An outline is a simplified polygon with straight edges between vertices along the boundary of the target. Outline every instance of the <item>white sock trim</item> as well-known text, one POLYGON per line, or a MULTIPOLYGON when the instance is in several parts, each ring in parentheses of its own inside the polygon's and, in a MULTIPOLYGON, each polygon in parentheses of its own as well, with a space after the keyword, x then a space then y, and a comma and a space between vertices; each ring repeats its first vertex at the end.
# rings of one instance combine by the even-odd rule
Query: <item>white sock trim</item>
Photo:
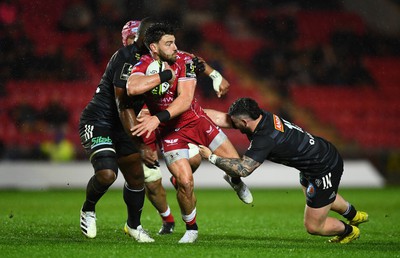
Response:
POLYGON ((132 192, 140 192, 145 190, 144 186, 143 188, 138 190, 132 189, 131 190, 126 182, 125 181, 124 187, 128 190, 132 192))
POLYGON ((162 213, 158 213, 163 217, 166 217, 170 215, 171 213, 170 207, 168 206, 166 211, 162 213))
POLYGON ((185 222, 189 222, 193 220, 195 218, 196 214, 196 208, 194 208, 194 210, 188 215, 186 215, 182 214, 182 218, 185 222))
POLYGON ((343 216, 347 215, 350 211, 351 209, 351 205, 348 201, 347 204, 348 205, 346 211, 341 215, 343 216))

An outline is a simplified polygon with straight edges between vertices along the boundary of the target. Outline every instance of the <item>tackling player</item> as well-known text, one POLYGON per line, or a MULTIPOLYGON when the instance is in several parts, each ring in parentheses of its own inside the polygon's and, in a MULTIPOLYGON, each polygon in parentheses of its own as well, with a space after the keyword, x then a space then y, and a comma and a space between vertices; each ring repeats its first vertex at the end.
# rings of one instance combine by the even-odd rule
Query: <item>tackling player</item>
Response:
MULTIPOLYGON (((136 122, 135 112, 138 112, 143 105, 143 101, 139 96, 134 99, 128 99, 125 88, 126 81, 129 75, 131 67, 139 60, 140 56, 146 52, 142 42, 138 41, 129 45, 127 41, 133 41, 130 37, 125 37, 123 32, 123 43, 129 46, 120 49, 111 57, 109 62, 92 99, 83 111, 80 118, 79 131, 81 142, 86 151, 93 166, 95 174, 88 182, 86 190, 86 198, 81 210, 80 225, 82 233, 89 238, 94 238, 97 234, 95 206, 100 199, 117 178, 118 169, 120 169, 126 181, 123 191, 123 198, 127 207, 128 217, 125 227, 125 231, 139 242, 151 242, 155 240, 142 228, 140 219, 145 196, 144 181, 144 175, 142 165, 142 159, 139 148, 139 143, 135 143, 132 138, 127 134, 121 121, 128 124, 136 122)), ((130 21, 126 25, 132 34, 137 33, 139 21, 130 21)), ((143 31, 147 24, 144 20, 140 26, 143 31)))
POLYGON ((356 210, 354 206, 344 200, 342 196, 338 194, 338 189, 343 170, 343 161, 336 149, 331 143, 322 138, 312 135, 296 125, 260 108, 254 100, 249 98, 240 98, 231 105, 227 114, 213 110, 206 111, 216 124, 225 128, 235 128, 246 134, 250 142, 249 148, 241 158, 226 158, 212 153, 210 149, 204 146, 199 146, 201 155, 231 176, 238 176, 245 177, 249 175, 263 163, 265 159, 295 168, 300 171, 300 180, 306 199, 306 204, 304 216, 304 224, 307 232, 314 235, 329 236, 336 236, 328 242, 347 243, 359 238, 360 232, 358 225, 368 221, 368 213, 356 210), (349 221, 348 224, 333 217, 327 217, 330 210, 337 212, 349 221))
MULTIPOLYGON (((196 199, 193 189, 193 177, 189 159, 188 143, 199 144, 205 144, 221 155, 228 157, 239 157, 235 149, 224 133, 208 118, 194 97, 196 82, 196 76, 192 68, 193 58, 186 53, 178 51, 175 42, 174 29, 167 24, 158 23, 148 28, 144 40, 151 54, 143 56, 140 61, 133 69, 127 84, 128 95, 135 96, 143 94, 145 98, 145 102, 152 116, 146 116, 140 119, 140 123, 132 128, 132 135, 149 137, 153 131, 157 129, 157 133, 160 138, 161 148, 169 170, 176 179, 177 185, 177 197, 183 219, 186 224, 186 231, 179 243, 194 243, 198 236, 198 227, 196 221, 196 199), (165 70, 152 74, 147 74, 149 66, 165 65, 165 70), (168 83, 165 91, 161 91, 160 84, 164 84, 168 83)), ((246 203, 252 203, 252 196, 246 185, 241 181, 239 177, 235 177, 234 183, 246 203)))

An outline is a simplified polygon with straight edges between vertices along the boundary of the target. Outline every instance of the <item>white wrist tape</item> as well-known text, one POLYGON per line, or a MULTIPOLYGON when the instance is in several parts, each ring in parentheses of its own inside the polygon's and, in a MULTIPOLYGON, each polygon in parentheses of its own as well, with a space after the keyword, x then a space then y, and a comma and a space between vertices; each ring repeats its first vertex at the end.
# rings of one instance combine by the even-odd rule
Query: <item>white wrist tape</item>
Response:
POLYGON ((216 92, 219 92, 221 83, 222 83, 222 76, 217 70, 213 70, 209 75, 213 81, 213 87, 216 92))
POLYGON ((217 159, 217 155, 213 154, 211 154, 208 158, 209 162, 215 165, 217 159))

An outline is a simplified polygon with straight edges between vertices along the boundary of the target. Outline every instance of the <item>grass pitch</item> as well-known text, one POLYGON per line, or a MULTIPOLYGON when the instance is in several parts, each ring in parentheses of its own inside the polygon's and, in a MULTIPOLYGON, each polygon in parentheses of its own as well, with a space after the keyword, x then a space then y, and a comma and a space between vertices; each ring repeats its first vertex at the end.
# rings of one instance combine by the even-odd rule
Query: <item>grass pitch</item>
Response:
POLYGON ((180 217, 174 191, 168 189, 168 200, 177 223, 174 235, 159 236, 155 233, 160 229, 161 221, 155 210, 147 200, 142 215, 142 224, 155 239, 154 243, 139 244, 123 234, 123 226, 126 219, 126 212, 122 197, 122 191, 112 189, 102 198, 97 206, 97 216, 98 234, 96 239, 86 239, 79 231, 79 213, 84 197, 84 190, 14 191, 0 191, 0 257, 166 257, 322 257, 400 257, 400 188, 388 188, 384 189, 342 189, 340 193, 359 209, 367 211, 370 216, 370 222, 361 225, 361 239, 346 245, 326 243, 329 238, 308 235, 303 226, 304 198, 300 189, 252 189, 254 205, 244 205, 231 189, 196 189, 199 232, 199 240, 194 244, 177 244, 186 229, 180 217))

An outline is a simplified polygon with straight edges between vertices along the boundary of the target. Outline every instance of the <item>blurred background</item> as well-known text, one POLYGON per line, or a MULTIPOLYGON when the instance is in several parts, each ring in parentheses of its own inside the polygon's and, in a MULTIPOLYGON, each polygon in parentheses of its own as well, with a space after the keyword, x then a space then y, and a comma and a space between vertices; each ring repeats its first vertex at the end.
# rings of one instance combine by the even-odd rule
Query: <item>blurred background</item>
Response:
MULTIPOLYGON (((346 160, 368 159, 386 179, 387 184, 400 184, 400 121, 397 116, 400 110, 400 0, 394 0, 250 0, 246 1, 212 0, 140 0, 136 1, 120 0, 62 0, 56 1, 2 0, 0 6, 0 159, 4 162, 37 161, 70 162, 87 160, 79 141, 78 124, 80 113, 92 97, 110 56, 122 46, 120 29, 129 20, 139 20, 148 16, 157 16, 178 25, 177 47, 203 57, 209 64, 221 72, 231 85, 228 95, 218 99, 212 89, 212 79, 201 75, 198 79, 197 97, 204 108, 213 108, 225 111, 236 98, 247 96, 256 99, 262 107, 334 143, 346 160)), ((239 152, 243 153, 249 144, 238 132, 226 131, 239 152)))

